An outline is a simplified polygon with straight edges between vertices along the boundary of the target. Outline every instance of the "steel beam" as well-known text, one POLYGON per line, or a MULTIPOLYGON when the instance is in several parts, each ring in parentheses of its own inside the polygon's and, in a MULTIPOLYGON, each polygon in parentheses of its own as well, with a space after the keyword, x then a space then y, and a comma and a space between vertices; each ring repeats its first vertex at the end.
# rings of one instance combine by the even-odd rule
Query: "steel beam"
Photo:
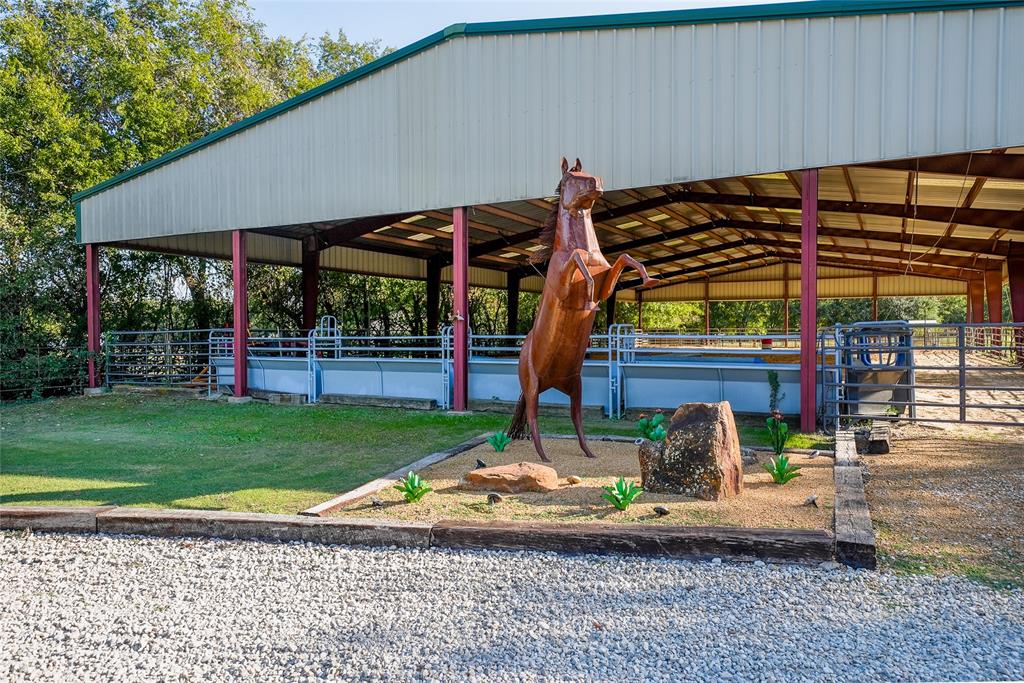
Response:
POLYGON ((815 431, 816 421, 817 320, 816 316, 817 294, 817 259, 818 197, 818 169, 808 169, 802 173, 801 222, 801 316, 800 375, 800 421, 801 431, 808 433, 815 431))
POLYGON ((320 254, 315 237, 307 237, 302 240, 302 261, 301 265, 302 279, 302 329, 309 330, 316 327, 318 304, 320 268, 320 254))
POLYGON ((873 168, 965 176, 984 177, 1008 180, 1024 180, 1024 154, 961 153, 942 156, 869 163, 852 168, 873 168))
POLYGON ((235 396, 242 397, 247 395, 247 367, 248 321, 246 233, 242 230, 234 230, 232 234, 233 311, 233 343, 234 389, 235 396))
POLYGON ((100 385, 97 361, 101 352, 100 292, 99 281, 100 274, 99 263, 99 245, 85 244, 86 286, 86 302, 88 387, 97 389, 100 385))
MULTIPOLYGON (((910 274, 918 267, 931 265, 979 272, 1001 267, 1001 260, 928 253, 921 253, 833 244, 819 242, 818 249, 819 253, 829 253, 843 255, 851 254, 871 256, 893 260, 898 262, 881 264, 906 269, 907 262, 912 262, 909 269, 910 274)), ((799 248, 800 242, 754 237, 743 239, 742 244, 758 245, 775 248, 799 248)), ((685 251, 680 257, 686 257, 685 251)))
MULTIPOLYGON (((908 273, 905 267, 895 264, 886 264, 864 260, 823 257, 819 255, 817 261, 818 265, 824 265, 848 268, 873 273, 883 273, 889 275, 904 275, 908 274, 917 276, 948 280, 966 281, 980 278, 982 274, 971 271, 962 273, 956 270, 922 266, 917 267, 912 273, 908 273)), ((780 259, 799 263, 801 256, 799 252, 776 252, 780 259)))
POLYGON ((453 210, 453 234, 452 238, 453 260, 453 306, 454 346, 453 350, 454 370, 454 382, 453 409, 458 412, 466 411, 468 406, 468 373, 469 339, 468 252, 469 240, 468 207, 458 207, 453 210))
MULTIPOLYGON (((1020 211, 922 205, 853 201, 819 200, 817 209, 822 212, 853 213, 922 220, 943 223, 955 222, 961 224, 1024 232, 1024 215, 1020 211)), ((681 202, 727 206, 744 206, 796 210, 801 208, 801 199, 760 195, 740 195, 698 192, 688 190, 672 191, 660 198, 664 200, 662 205, 681 202)))
MULTIPOLYGON (((770 252, 739 256, 735 258, 688 267, 660 273, 654 277, 659 281, 664 281, 686 275, 690 275, 742 263, 759 260, 766 260, 774 258, 775 254, 770 252)), ((643 281, 639 278, 620 282, 617 289, 627 289, 641 285, 643 281)), ((649 288, 656 289, 674 284, 670 282, 663 283, 649 288)))
POLYGON ((320 248, 325 249, 329 247, 342 245, 376 230, 389 226, 411 216, 416 215, 415 213, 391 214, 390 215, 376 216, 356 220, 321 232, 316 235, 320 248))

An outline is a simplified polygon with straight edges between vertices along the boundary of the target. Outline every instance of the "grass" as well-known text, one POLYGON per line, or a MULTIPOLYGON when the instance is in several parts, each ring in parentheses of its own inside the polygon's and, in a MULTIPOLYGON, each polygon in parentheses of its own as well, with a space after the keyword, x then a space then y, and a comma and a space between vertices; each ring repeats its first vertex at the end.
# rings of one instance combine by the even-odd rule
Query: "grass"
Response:
MULTIPOLYGON (((274 406, 258 402, 236 405, 183 398, 109 394, 101 398, 67 398, 0 407, 0 503, 30 505, 113 505, 294 513, 376 478, 434 451, 441 450, 485 431, 501 430, 508 424, 508 415, 482 413, 456 416, 438 412, 327 406, 274 406)), ((633 435, 633 422, 590 419, 587 434, 633 435)), ((768 442, 759 421, 738 422, 743 445, 762 445, 768 442)), ((572 432, 568 418, 542 418, 541 429, 547 432, 572 432)), ((815 436, 795 434, 789 445, 796 447, 818 444, 815 436)))

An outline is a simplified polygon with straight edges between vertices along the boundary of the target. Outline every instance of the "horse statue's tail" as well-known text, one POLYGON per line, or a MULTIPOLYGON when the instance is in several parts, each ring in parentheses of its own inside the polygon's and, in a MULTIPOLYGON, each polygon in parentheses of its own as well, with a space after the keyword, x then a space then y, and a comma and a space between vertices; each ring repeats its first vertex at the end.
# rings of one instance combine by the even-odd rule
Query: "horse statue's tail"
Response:
POLYGON ((513 440, 520 440, 526 438, 527 417, 526 416, 526 403, 524 395, 521 394, 518 400, 511 423, 506 431, 506 435, 513 440))

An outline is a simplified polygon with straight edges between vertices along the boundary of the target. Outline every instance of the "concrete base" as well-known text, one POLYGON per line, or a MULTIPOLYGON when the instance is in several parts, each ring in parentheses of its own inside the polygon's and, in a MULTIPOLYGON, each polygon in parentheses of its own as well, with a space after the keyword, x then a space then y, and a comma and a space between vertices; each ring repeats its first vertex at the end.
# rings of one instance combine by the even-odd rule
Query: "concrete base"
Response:
POLYGON ((470 410, 464 411, 449 410, 444 413, 450 416, 465 416, 472 415, 474 411, 470 410))
POLYGON ((242 397, 234 396, 229 396, 226 401, 230 404, 243 404, 248 403, 253 401, 253 396, 240 396, 242 397))
MULTIPOLYGON (((514 411, 517 404, 513 401, 483 400, 476 399, 469 401, 469 407, 472 411, 506 413, 511 415, 514 411)), ((543 417, 569 417, 569 404, 539 403, 538 408, 538 414, 543 417)), ((583 411, 585 420, 598 420, 605 417, 605 410, 603 406, 595 405, 583 405, 583 411)))
POLYGON ((322 394, 318 399, 320 403, 329 404, 397 408, 420 410, 433 410, 437 408, 437 402, 432 399, 424 399, 378 396, 335 394, 322 394))
POLYGON ((110 389, 107 387, 88 387, 83 390, 83 395, 89 397, 101 396, 110 393, 110 389))
POLYGON ((251 390, 250 395, 254 398, 260 400, 264 400, 271 404, 288 405, 301 405, 306 403, 307 397, 301 394, 277 392, 272 392, 257 390, 251 390))
POLYGON ((206 385, 199 387, 173 386, 149 385, 130 385, 121 384, 112 386, 112 392, 120 394, 140 394, 156 396, 168 396, 197 397, 206 394, 207 389, 206 385))

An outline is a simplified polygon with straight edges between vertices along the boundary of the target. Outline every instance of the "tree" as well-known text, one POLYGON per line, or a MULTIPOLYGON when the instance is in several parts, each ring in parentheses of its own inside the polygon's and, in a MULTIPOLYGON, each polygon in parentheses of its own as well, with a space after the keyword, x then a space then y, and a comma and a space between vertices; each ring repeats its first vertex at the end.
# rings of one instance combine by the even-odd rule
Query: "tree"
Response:
MULTIPOLYGON (((17 0, 0 4, 0 111, 4 112, 0 133, 0 290, 4 303, 0 318, 3 348, 84 341, 84 264, 81 249, 76 245, 74 210, 69 198, 75 192, 163 154, 374 59, 384 52, 379 42, 351 43, 342 32, 312 41, 269 37, 243 0, 75 0, 17 0)), ((228 311, 228 263, 107 249, 103 261, 103 315, 107 328, 223 325, 228 311)), ((297 327, 293 314, 300 278, 290 270, 256 268, 252 282, 253 320, 297 327)))

